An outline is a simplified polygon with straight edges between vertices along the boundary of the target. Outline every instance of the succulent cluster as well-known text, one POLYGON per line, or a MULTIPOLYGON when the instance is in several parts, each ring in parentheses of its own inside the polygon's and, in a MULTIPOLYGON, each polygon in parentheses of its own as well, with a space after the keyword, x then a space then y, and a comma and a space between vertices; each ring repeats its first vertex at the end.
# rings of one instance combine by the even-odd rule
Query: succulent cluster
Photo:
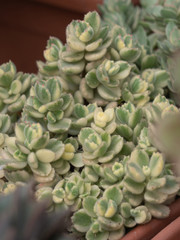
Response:
MULTIPOLYGON (((179 96, 178 72, 175 67, 174 63, 178 57, 167 60, 167 55, 178 47, 179 42, 178 17, 179 6, 176 6, 176 14, 172 7, 168 9, 165 3, 161 1, 142 1, 143 8, 133 6, 130 1, 121 0, 113 1, 106 0, 100 8, 103 14, 103 21, 97 12, 90 12, 86 14, 83 20, 73 20, 67 27, 65 44, 55 37, 51 37, 44 52, 45 62, 37 61, 38 75, 17 73, 15 66, 12 62, 0 65, 0 192, 2 196, 14 191, 17 186, 26 185, 31 178, 35 181, 35 195, 37 201, 48 200, 47 212, 71 208, 72 212, 71 225, 67 230, 77 238, 91 240, 119 240, 125 233, 127 228, 131 228, 138 224, 144 224, 150 221, 152 217, 161 218, 167 217, 170 211, 168 206, 175 198, 179 190, 179 181, 168 162, 169 156, 164 146, 171 146, 171 154, 173 144, 154 136, 156 123, 164 121, 170 116, 179 116, 179 96), (159 4, 157 8, 152 4, 159 4)), ((171 133, 171 141, 176 138, 171 133)))

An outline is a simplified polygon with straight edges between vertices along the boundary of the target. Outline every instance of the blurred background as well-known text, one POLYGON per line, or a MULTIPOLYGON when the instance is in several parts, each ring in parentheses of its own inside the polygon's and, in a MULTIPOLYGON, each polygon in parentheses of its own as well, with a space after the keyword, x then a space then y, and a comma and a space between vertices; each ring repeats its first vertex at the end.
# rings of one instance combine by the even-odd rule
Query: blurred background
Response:
MULTIPOLYGON (((17 67, 18 71, 30 72, 37 73, 36 60, 43 60, 43 50, 45 49, 47 40, 48 40, 49 36, 55 36, 59 38, 65 43, 65 32, 66 26, 70 23, 72 19, 83 19, 84 14, 90 11, 97 10, 97 5, 102 3, 104 0, 1 0, 0 3, 0 64, 12 60, 17 67)), ((134 0, 133 2, 138 2, 138 0, 134 0)))
POLYGON ((59 38, 64 42, 65 40, 65 32, 66 26, 70 23, 72 19, 83 19, 84 14, 89 11, 97 9, 97 4, 102 2, 102 0, 1 0, 0 3, 0 64, 12 60, 17 67, 18 71, 31 72, 36 73, 37 69, 36 64, 36 60, 43 60, 43 50, 45 49, 47 40, 48 40, 49 36, 55 36, 59 38))

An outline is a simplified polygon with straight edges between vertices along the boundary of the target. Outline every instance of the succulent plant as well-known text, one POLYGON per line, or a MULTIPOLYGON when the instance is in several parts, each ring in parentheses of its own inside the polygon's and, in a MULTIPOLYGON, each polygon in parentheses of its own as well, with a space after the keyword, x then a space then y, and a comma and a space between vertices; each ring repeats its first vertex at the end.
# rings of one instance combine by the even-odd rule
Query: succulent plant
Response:
POLYGON ((72 137, 68 138, 67 137, 65 141, 64 142, 64 149, 63 153, 60 158, 56 161, 52 163, 52 166, 56 169, 56 173, 58 173, 58 175, 64 175, 69 172, 70 168, 70 166, 74 166, 73 167, 78 169, 84 166, 84 165, 81 152, 78 152, 79 145, 76 139, 72 137))
POLYGON ((66 32, 66 36, 67 44, 62 48, 60 56, 60 69, 65 73, 69 75, 78 74, 82 73, 85 68, 85 61, 90 62, 99 60, 103 58, 107 52, 107 49, 111 43, 112 39, 108 26, 102 26, 100 16, 95 10, 94 12, 90 12, 86 14, 83 21, 77 20, 78 21, 73 20, 67 27, 66 32))
POLYGON ((143 116, 143 112, 141 108, 137 108, 131 103, 129 102, 124 104, 120 107, 118 107, 115 109, 116 119, 116 126, 117 124, 116 130, 116 134, 118 134, 123 137, 126 141, 132 141, 135 143, 137 143, 137 139, 140 133, 141 129, 147 125, 145 118, 143 116))
POLYGON ((69 238, 65 229, 68 225, 68 218, 69 213, 66 211, 62 211, 54 213, 46 213, 47 206, 47 202, 39 203, 36 202, 33 193, 32 187, 23 187, 19 187, 14 193, 8 194, 0 197, 0 210, 1 214, 0 221, 1 225, 0 230, 1 239, 4 240, 10 239, 9 240, 19 239, 26 240, 36 239, 43 240, 41 239, 61 240, 69 238))
POLYGON ((96 132, 101 134, 107 132, 105 133, 111 134, 115 131, 116 127, 115 118, 115 113, 113 108, 109 108, 107 109, 103 112, 102 108, 96 108, 94 112, 94 120, 91 124, 91 126, 96 132))
POLYGON ((59 224, 55 219, 62 219, 51 213, 55 211, 72 209, 71 226, 67 226, 67 231, 78 239, 96 240, 118 240, 125 234, 126 228, 131 228, 138 224, 145 224, 150 221, 152 217, 163 218, 169 216, 170 210, 168 206, 178 194, 180 187, 175 171, 175 160, 179 159, 180 117, 179 108, 179 74, 178 70, 179 58, 178 53, 168 58, 180 45, 179 40, 179 10, 180 4, 174 0, 155 0, 151 1, 141 0, 142 8, 133 6, 130 0, 105 0, 104 5, 100 6, 103 16, 102 20, 97 12, 90 12, 86 14, 83 20, 74 20, 67 26, 65 46, 57 37, 50 37, 44 54, 45 62, 38 61, 38 75, 17 73, 15 66, 11 61, 0 66, 0 195, 7 197, 1 208, 0 198, 0 212, 5 220, 0 217, 0 231, 3 239, 44 239, 59 239, 59 235, 53 232, 51 226, 55 223, 54 230, 59 224), (5 212, 8 202, 12 205, 11 196, 18 193, 22 193, 18 201, 18 212, 20 203, 27 220, 17 224, 13 215, 14 209, 9 208, 5 217, 5 212), (25 186, 32 178, 35 183, 35 196, 38 203, 27 205, 25 197, 31 199, 26 190, 18 190, 20 186, 25 186), (37 213, 45 210, 49 213, 42 213, 42 220, 37 213), (9 230, 7 226, 11 220, 15 221, 9 230), (28 221, 26 214, 30 216, 29 208, 33 214, 28 221), (32 219, 37 225, 33 231, 32 219), (26 222, 32 232, 27 231, 26 222), (41 228, 35 221, 41 221, 41 228), (18 228, 17 238, 14 228, 18 228))
POLYGON ((179 186, 176 179, 174 175, 167 175, 164 169, 165 162, 163 158, 162 154, 158 153, 159 152, 154 152, 150 158, 144 150, 135 149, 132 153, 129 161, 127 162, 126 173, 123 184, 124 188, 132 194, 139 195, 143 194, 143 198, 146 206, 149 210, 152 216, 159 218, 168 216, 169 211, 163 212, 161 208, 156 212, 153 211, 153 206, 164 204, 168 198, 172 195, 177 193, 179 189, 179 186))
POLYGON ((107 59, 106 58, 101 65, 96 68, 98 69, 93 69, 86 74, 85 79, 82 79, 80 86, 81 93, 84 98, 89 102, 96 102, 99 106, 103 106, 110 102, 118 101, 120 99, 121 95, 121 86, 124 79, 129 75, 131 70, 131 66, 125 61, 112 61, 107 59))
POLYGON ((148 127, 144 127, 141 131, 139 136, 138 139, 138 145, 141 149, 145 150, 148 154, 149 155, 150 155, 154 152, 157 151, 157 148, 153 146, 149 131, 148 127))
POLYGON ((137 45, 136 38, 131 35, 126 33, 126 31, 122 28, 118 26, 115 26, 112 31, 113 39, 112 43, 110 47, 109 53, 111 57, 111 59, 116 60, 116 61, 121 59, 130 63, 137 61, 141 54, 141 50, 137 45))
POLYGON ((96 238, 101 239, 120 239, 124 234, 123 219, 121 215, 119 214, 118 209, 122 200, 123 196, 121 191, 118 187, 114 186, 105 190, 102 197, 97 200, 95 197, 90 196, 86 197, 83 201, 83 208, 75 213, 72 217, 73 226, 77 231, 82 233, 86 233, 86 239, 89 240, 96 238))
POLYGON ((72 121, 68 118, 71 114, 73 110, 73 105, 74 101, 72 95, 64 92, 63 91, 61 83, 58 78, 54 78, 50 78, 46 81, 42 80, 37 81, 31 89, 30 97, 28 99, 24 110, 26 114, 38 121, 39 119, 43 119, 45 122, 48 130, 53 133, 57 133, 61 134, 69 130, 72 121))
POLYGON ((167 24, 170 22, 179 24, 179 11, 180 5, 178 1, 174 0, 164 0, 166 1, 157 0, 149 2, 148 0, 141 0, 141 3, 145 10, 144 19, 144 20, 143 24, 147 27, 152 31, 159 35, 164 33, 164 30, 167 24))
POLYGON ((93 120, 94 112, 97 106, 96 104, 92 104, 86 105, 88 106, 78 103, 74 105, 74 107, 73 112, 70 118, 71 120, 71 125, 69 130, 68 133, 72 135, 78 135, 81 129, 81 128, 85 127, 90 126, 90 124, 93 120))
POLYGON ((123 138, 118 135, 114 135, 112 136, 106 132, 99 134, 93 129, 91 128, 83 128, 80 132, 78 136, 78 139, 83 148, 83 152, 82 154, 85 165, 92 165, 96 163, 100 163, 104 164, 107 163, 112 162, 117 154, 122 150, 123 144, 123 138))
POLYGON ((10 115, 4 114, 0 114, 0 148, 2 148, 4 144, 6 138, 9 130, 10 130, 11 126, 11 120, 9 116, 10 115))
POLYGON ((49 76, 56 76, 60 74, 59 68, 58 66, 58 62, 60 58, 60 52, 63 47, 63 45, 61 41, 58 38, 54 37, 50 37, 48 41, 47 42, 46 50, 44 50, 44 57, 46 61, 44 64, 42 61, 37 61, 37 64, 39 71, 42 75, 49 76))
MULTIPOLYGON (((5 142, 5 148, 1 150, 0 159, 0 163, 4 170, 8 175, 12 175, 18 171, 20 176, 25 172, 20 170, 30 171, 36 181, 41 183, 46 182, 50 182, 54 180, 55 174, 55 170, 52 166, 52 162, 54 162, 62 156, 64 152, 64 144, 60 141, 56 139, 50 139, 49 132, 44 132, 40 124, 33 124, 30 126, 22 123, 16 125, 15 130, 15 137, 8 137, 5 142)), ((16 178, 19 178, 18 173, 16 178)))
POLYGON ((152 34, 148 35, 145 30, 142 26, 138 26, 138 28, 136 32, 135 31, 135 36, 137 40, 138 45, 141 50, 141 55, 137 63, 136 63, 141 70, 152 68, 156 68, 160 65, 158 63, 158 58, 156 53, 157 43, 157 38, 156 34, 152 34))
POLYGON ((105 0, 103 4, 99 6, 101 13, 102 11, 102 16, 103 20, 107 23, 112 27, 116 24, 124 28, 130 33, 136 31, 136 30, 139 25, 139 20, 140 22, 142 12, 139 6, 134 6, 130 0, 125 1, 123 0, 112 0, 114 1, 109 0, 105 0))
POLYGON ((10 114, 17 113, 23 109, 26 99, 26 95, 29 90, 31 86, 31 84, 36 78, 34 74, 23 74, 22 72, 18 72, 17 74, 16 67, 13 62, 9 61, 8 63, 5 63, 0 66, 0 112, 3 113, 8 113, 10 114))
POLYGON ((149 123, 152 122, 156 122, 160 121, 160 120, 165 118, 170 115, 173 115, 179 112, 179 109, 174 105, 172 100, 168 100, 165 96, 158 95, 154 100, 145 110, 147 119, 149 123))
POLYGON ((148 82, 149 88, 150 93, 151 91, 150 98, 153 100, 156 96, 160 94, 160 95, 164 95, 164 88, 168 86, 169 79, 169 75, 167 71, 159 69, 148 69, 142 72, 142 78, 148 82))
POLYGON ((127 81, 123 84, 122 91, 122 99, 127 102, 131 102, 132 103, 138 107, 141 107, 145 105, 150 99, 150 92, 148 88, 149 87, 148 82, 142 79, 139 75, 136 75, 132 77, 129 77, 128 81, 127 81))
POLYGON ((76 211, 82 207, 83 198, 84 200, 87 196, 91 196, 96 198, 98 197, 100 193, 100 189, 97 185, 93 185, 89 182, 84 181, 84 180, 80 175, 80 174, 74 172, 71 175, 64 179, 59 181, 54 188, 52 192, 52 198, 54 203, 57 204, 65 204, 65 205, 70 207, 72 211, 76 211))

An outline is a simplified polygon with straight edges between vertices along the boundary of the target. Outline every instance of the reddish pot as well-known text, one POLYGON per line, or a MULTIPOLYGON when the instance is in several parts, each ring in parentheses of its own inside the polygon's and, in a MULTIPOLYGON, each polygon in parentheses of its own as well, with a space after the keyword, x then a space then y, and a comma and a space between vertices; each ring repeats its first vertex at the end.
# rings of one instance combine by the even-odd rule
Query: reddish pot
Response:
POLYGON ((136 227, 127 234, 120 240, 179 240, 180 238, 180 218, 179 220, 180 212, 180 198, 178 198, 175 202, 170 205, 171 212, 169 217, 165 219, 154 219, 152 220, 148 223, 144 225, 140 225, 136 227))
MULTIPOLYGON (((45 49, 47 40, 48 40, 49 36, 55 36, 59 38, 65 43, 65 30, 67 25, 74 19, 83 19, 84 14, 90 11, 97 10, 97 5, 103 3, 103 0, 25 0, 8 0, 4 1, 1 1, 0 14, 0 31, 1 29, 0 48, 1 55, 0 64, 6 62, 10 59, 16 64, 18 71, 31 72, 37 72, 36 61, 39 60, 43 60, 43 50, 45 49)), ((138 0, 132 0, 137 4, 138 0)))

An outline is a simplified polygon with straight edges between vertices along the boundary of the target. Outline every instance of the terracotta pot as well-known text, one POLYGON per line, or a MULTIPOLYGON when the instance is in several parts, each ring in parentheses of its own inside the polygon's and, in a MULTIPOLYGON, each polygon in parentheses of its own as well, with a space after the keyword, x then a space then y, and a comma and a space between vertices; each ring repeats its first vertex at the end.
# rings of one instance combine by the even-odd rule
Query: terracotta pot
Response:
POLYGON ((180 238, 180 225, 178 227, 179 219, 178 222, 173 223, 174 220, 180 216, 180 198, 178 198, 175 202, 170 205, 171 212, 169 217, 165 219, 154 219, 152 220, 148 223, 144 225, 140 225, 136 227, 127 234, 120 240, 152 240, 150 239, 157 240, 179 240, 180 238), (169 236, 173 236, 174 233, 175 235, 175 236, 171 238, 166 238, 166 233, 168 237, 169 236), (173 238, 175 237, 179 237, 179 238, 173 238), (159 232, 159 236, 157 235, 159 232), (160 230, 165 229, 162 231, 160 230))
MULTIPOLYGON (((33 1, 45 3, 58 7, 70 10, 74 12, 83 13, 83 14, 88 12, 89 11, 97 10, 98 12, 98 4, 102 4, 103 2, 103 0, 71 0, 67 1, 61 0, 35 0, 33 1)), ((139 0, 132 0, 132 1, 135 5, 139 4, 139 0)))
POLYGON ((152 240, 171 240, 169 239, 175 240, 179 240, 180 238, 180 217, 179 217, 176 219, 165 228, 158 233, 152 240))

